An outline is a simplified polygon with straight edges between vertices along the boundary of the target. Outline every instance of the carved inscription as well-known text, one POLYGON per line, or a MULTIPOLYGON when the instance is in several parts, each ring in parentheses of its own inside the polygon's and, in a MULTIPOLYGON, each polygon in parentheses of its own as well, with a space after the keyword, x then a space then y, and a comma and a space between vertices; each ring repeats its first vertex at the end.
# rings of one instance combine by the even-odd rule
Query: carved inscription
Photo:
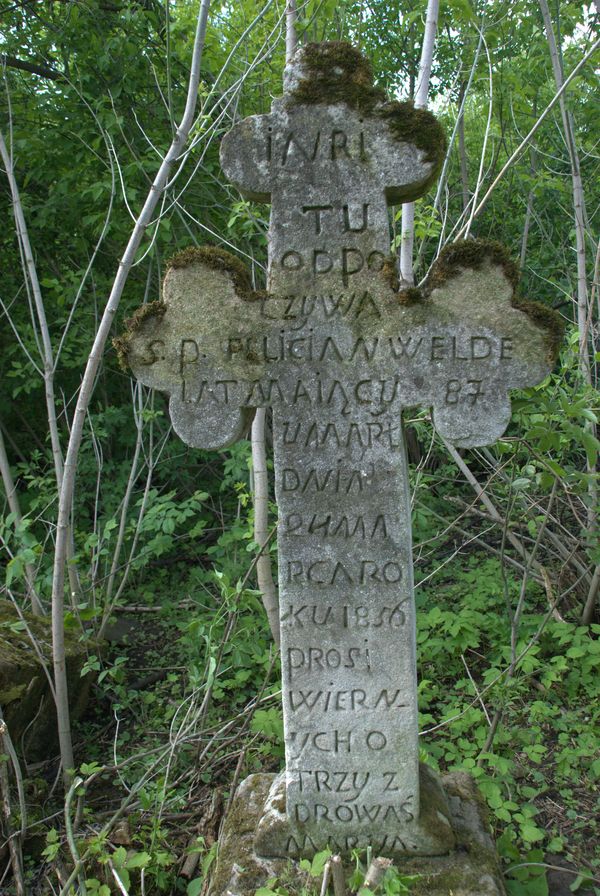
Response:
POLYGON ((319 129, 311 133, 290 131, 274 132, 272 128, 267 128, 264 158, 278 167, 292 169, 298 166, 315 163, 320 164, 332 161, 346 160, 365 162, 368 158, 365 142, 365 135, 362 130, 353 133, 337 128, 326 130, 319 129))
POLYGON ((302 604, 296 605, 290 604, 282 610, 281 621, 291 626, 302 628, 312 626, 320 627, 327 626, 346 629, 353 628, 401 628, 406 622, 406 614, 404 608, 408 601, 407 597, 393 606, 376 607, 371 604, 354 606, 342 603, 325 605, 321 604, 302 604))
POLYGON ((332 690, 316 691, 298 689, 294 691, 290 690, 288 696, 290 706, 293 712, 317 709, 322 712, 352 712, 363 709, 389 710, 401 709, 407 705, 403 702, 402 692, 398 689, 390 691, 386 689, 371 693, 362 688, 353 688, 355 689, 336 691, 332 690))
POLYGON ((379 514, 373 518, 365 515, 343 515, 328 513, 304 514, 297 512, 286 515, 282 522, 282 533, 288 535, 295 535, 318 534, 323 538, 357 538, 369 540, 387 537, 388 531, 385 515, 379 514))
POLYGON ((360 752, 366 747, 366 751, 379 752, 385 750, 388 745, 388 736, 382 731, 375 730, 343 731, 335 729, 326 731, 315 731, 301 733, 294 731, 289 732, 290 741, 296 751, 292 758, 298 758, 306 751, 315 750, 319 753, 330 753, 334 754, 360 752))
POLYGON ((418 846, 415 840, 408 835, 401 836, 395 835, 386 835, 379 837, 365 833, 361 835, 344 836, 342 835, 322 837, 305 835, 296 837, 288 836, 285 847, 286 854, 296 858, 305 855, 311 855, 327 846, 338 853, 349 854, 354 850, 362 850, 369 847, 379 855, 392 855, 399 852, 405 853, 417 850, 418 846))
MULTIPOLYGON (((325 769, 301 769, 297 774, 300 793, 314 790, 318 793, 335 793, 344 794, 342 800, 351 802, 358 800, 366 787, 373 778, 374 773, 369 771, 359 772, 350 769, 333 771, 325 769)), ((382 771, 379 776, 381 780, 381 789, 383 793, 398 792, 400 789, 397 783, 398 775, 397 771, 382 771)), ((404 801, 404 811, 408 810, 414 798, 414 794, 409 794, 404 801)))

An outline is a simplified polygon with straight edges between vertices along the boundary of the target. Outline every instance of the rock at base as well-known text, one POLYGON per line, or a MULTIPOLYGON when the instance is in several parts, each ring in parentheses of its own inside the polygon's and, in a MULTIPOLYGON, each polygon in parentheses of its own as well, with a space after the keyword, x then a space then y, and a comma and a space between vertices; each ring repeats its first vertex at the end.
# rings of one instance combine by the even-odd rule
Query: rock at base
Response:
MULTIPOLYGON (((22 619, 11 602, 2 600, 0 604, 0 703, 10 735, 16 750, 30 762, 49 758, 58 747, 56 712, 47 677, 25 626, 36 640, 41 655, 48 666, 52 667, 52 641, 50 617, 35 616, 29 612, 21 611, 22 619)), ((79 641, 76 634, 65 633, 65 651, 69 697, 72 721, 79 719, 85 710, 94 676, 90 673, 82 677, 81 672, 91 645, 79 641)), ((97 652, 99 644, 94 645, 97 652)))
MULTIPOLYGON (((486 808, 471 776, 465 773, 452 773, 442 778, 455 845, 446 855, 396 857, 395 864, 401 874, 418 875, 410 887, 412 896, 505 896, 498 857, 488 829, 486 808)), ((257 854, 256 842, 260 843, 265 830, 265 819, 270 819, 269 824, 281 825, 282 803, 276 799, 278 775, 256 774, 244 779, 236 792, 220 838, 218 860, 209 896, 254 896, 255 891, 271 878, 277 877, 291 893, 301 891, 310 881, 294 859, 279 857, 264 858, 257 854)))

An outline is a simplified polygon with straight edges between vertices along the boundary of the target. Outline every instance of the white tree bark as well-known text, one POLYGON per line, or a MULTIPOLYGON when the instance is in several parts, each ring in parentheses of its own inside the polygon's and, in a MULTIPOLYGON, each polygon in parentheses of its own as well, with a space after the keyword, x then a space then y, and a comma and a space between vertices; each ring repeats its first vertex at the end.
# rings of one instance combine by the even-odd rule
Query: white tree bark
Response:
POLYGON ((50 437, 57 484, 60 490, 63 476, 63 459, 58 432, 54 391, 54 358, 41 290, 15 175, 11 156, 6 145, 2 132, 0 132, 0 152, 10 188, 18 239, 22 250, 27 279, 30 285, 36 311, 42 346, 41 351, 50 437))
POLYGON ((70 724, 64 648, 64 586, 68 536, 79 453, 87 411, 104 351, 118 306, 137 251, 157 204, 165 189, 172 166, 178 159, 186 143, 194 117, 200 76, 200 66, 205 38, 210 0, 200 0, 185 110, 172 142, 158 170, 120 262, 116 276, 90 352, 80 388, 65 459, 62 486, 60 490, 52 594, 52 624, 54 669, 57 704, 58 729, 63 779, 68 784, 74 764, 70 724))
MULTIPOLYGON (((12 153, 8 150, 2 133, 0 130, 0 156, 3 162, 10 189, 17 234, 23 265, 26 284, 33 297, 41 343, 36 332, 36 341, 40 350, 49 433, 58 492, 62 486, 63 474, 63 457, 56 413, 56 404, 54 382, 56 366, 42 294, 19 191, 13 165, 12 153)), ((67 558, 69 562, 69 576, 72 595, 78 595, 80 591, 78 576, 75 565, 72 561, 74 554, 72 533, 70 530, 67 545, 67 558)))
MULTIPOLYGON (((560 98, 560 107, 565 141, 570 159, 572 183, 577 265, 577 318, 579 334, 579 364, 581 372, 587 382, 591 384, 591 372, 588 347, 589 341, 588 298, 585 238, 585 205, 579 158, 576 143, 572 116, 567 107, 564 92, 560 98)), ((551 58, 556 88, 560 91, 564 84, 564 76, 561 59, 559 54, 547 0, 539 0, 551 58)))
MULTIPOLYGON (((253 474, 254 538, 260 551, 256 566, 257 580, 273 638, 279 648, 280 642, 279 604, 277 589, 273 578, 271 559, 267 544, 268 536, 268 477, 265 430, 266 408, 258 408, 252 424, 251 435, 253 474)), ((296 0, 286 0, 286 64, 290 61, 296 49, 297 44, 296 27, 297 15, 296 0)))
MULTIPOLYGON (((528 244, 528 240, 533 210, 535 192, 533 183, 528 192, 528 196, 522 236, 519 267, 521 273, 524 269, 528 244)), ((532 145, 530 152, 530 175, 532 182, 536 172, 536 152, 535 145, 532 145)))
POLYGON ((286 62, 289 62, 294 54, 297 44, 296 28, 297 14, 296 0, 287 0, 286 7, 286 62))
MULTIPOLYGON (((426 108, 439 12, 439 0, 428 0, 426 23, 420 63, 417 86, 414 103, 416 108, 426 108)), ((399 271, 401 287, 414 286, 413 259, 414 231, 414 202, 402 204, 401 242, 399 271)))
POLYGON ((265 428, 266 408, 258 408, 253 421, 251 437, 253 472, 254 537, 260 551, 256 566, 258 584, 274 641, 279 648, 280 642, 279 607, 278 595, 272 573, 271 560, 268 545, 268 476, 266 450, 265 428))

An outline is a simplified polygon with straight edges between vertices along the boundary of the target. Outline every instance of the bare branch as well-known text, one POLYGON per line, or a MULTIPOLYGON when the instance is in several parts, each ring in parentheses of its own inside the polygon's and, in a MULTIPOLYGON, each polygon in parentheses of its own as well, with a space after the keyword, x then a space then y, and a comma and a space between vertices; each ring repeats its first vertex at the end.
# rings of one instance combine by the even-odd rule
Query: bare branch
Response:
POLYGON ((198 13, 186 104, 183 116, 174 138, 160 166, 132 232, 119 266, 90 354, 83 377, 74 416, 65 462, 62 486, 60 490, 52 592, 53 646, 55 658, 55 681, 57 696, 57 710, 61 761, 65 783, 69 783, 71 770, 74 765, 69 719, 68 691, 64 655, 64 582, 69 528, 79 453, 87 411, 94 388, 103 353, 122 294, 140 244, 167 183, 171 168, 178 159, 188 137, 194 114, 200 77, 200 66, 204 45, 210 0, 201 0, 198 13))
POLYGON ((42 63, 29 61, 20 59, 8 54, 0 54, 0 66, 13 68, 28 72, 50 80, 65 82, 66 80, 65 76, 61 72, 42 63))

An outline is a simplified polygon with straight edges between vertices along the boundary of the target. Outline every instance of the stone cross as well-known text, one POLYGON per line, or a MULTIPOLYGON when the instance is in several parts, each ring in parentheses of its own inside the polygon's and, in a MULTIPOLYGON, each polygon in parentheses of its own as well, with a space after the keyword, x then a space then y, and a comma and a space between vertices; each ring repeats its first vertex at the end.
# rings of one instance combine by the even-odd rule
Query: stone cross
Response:
POLYGON ((357 51, 343 44, 322 44, 301 49, 286 70, 284 97, 274 100, 271 113, 244 119, 223 138, 221 152, 222 169, 245 196, 270 203, 268 292, 253 292, 242 264, 220 249, 187 250, 173 260, 164 284, 164 302, 140 310, 121 345, 138 379, 169 394, 173 428, 188 445, 219 450, 246 435, 255 407, 272 406, 278 522, 279 592, 286 761, 285 816, 273 797, 270 814, 282 822, 258 832, 257 850, 264 855, 304 855, 328 845, 347 853, 354 847, 372 846, 377 855, 437 855, 452 849, 453 835, 432 777, 419 772, 410 498, 401 413, 406 406, 430 406, 437 431, 455 446, 485 446, 501 436, 510 420, 509 390, 538 383, 550 370, 555 339, 542 308, 515 301, 513 270, 498 244, 457 243, 440 258, 424 290, 397 291, 390 251, 388 206, 422 195, 434 177, 445 145, 434 117, 404 104, 387 102, 371 83, 369 66, 357 51))

